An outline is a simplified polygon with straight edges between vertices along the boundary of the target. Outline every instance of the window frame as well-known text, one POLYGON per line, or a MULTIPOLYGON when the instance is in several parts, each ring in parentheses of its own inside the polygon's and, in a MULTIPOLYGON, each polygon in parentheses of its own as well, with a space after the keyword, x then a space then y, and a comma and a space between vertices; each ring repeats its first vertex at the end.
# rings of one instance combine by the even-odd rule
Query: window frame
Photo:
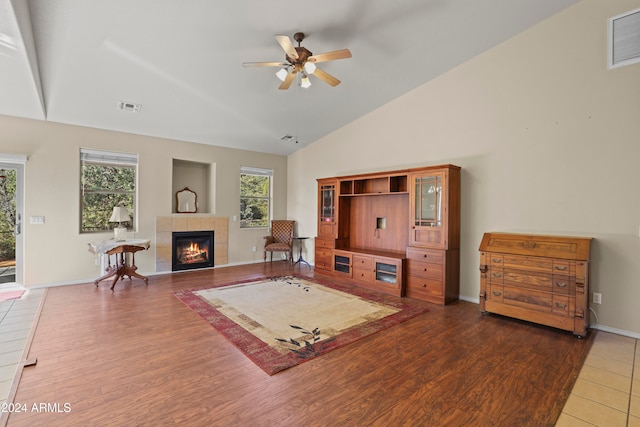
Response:
POLYGON ((131 225, 131 229, 135 232, 137 225, 138 182, 139 176, 138 170, 139 162, 139 158, 138 154, 80 148, 80 155, 79 182, 79 234, 86 234, 105 233, 112 230, 117 224, 113 224, 109 223, 107 228, 99 230, 87 230, 83 229, 83 224, 85 216, 84 205, 84 198, 85 194, 110 194, 131 196, 132 200, 132 209, 130 209, 131 225), (102 166, 121 168, 132 169, 134 173, 133 191, 113 191, 101 189, 99 190, 86 190, 84 187, 84 164, 90 164, 102 166))
POLYGON ((269 229, 272 218, 273 198, 273 171, 272 169, 241 166, 240 171, 240 198, 239 202, 240 214, 240 229, 269 229), (242 219, 242 205, 243 199, 247 199, 247 198, 255 200, 265 200, 267 203, 267 216, 265 225, 249 226, 244 225, 246 221, 242 219), (242 175, 264 176, 268 177, 269 182, 268 189, 268 194, 265 196, 245 196, 242 192, 242 175))

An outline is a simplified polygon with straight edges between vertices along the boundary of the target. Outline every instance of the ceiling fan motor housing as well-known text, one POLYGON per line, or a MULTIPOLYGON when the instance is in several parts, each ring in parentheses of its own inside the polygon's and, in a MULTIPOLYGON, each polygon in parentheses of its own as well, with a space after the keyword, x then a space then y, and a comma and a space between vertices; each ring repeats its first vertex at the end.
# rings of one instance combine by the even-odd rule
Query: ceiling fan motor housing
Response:
POLYGON ((312 56, 312 52, 307 49, 303 47, 295 47, 298 57, 297 59, 293 58, 286 54, 286 60, 297 68, 299 67, 303 67, 306 62, 307 62, 308 58, 312 56))

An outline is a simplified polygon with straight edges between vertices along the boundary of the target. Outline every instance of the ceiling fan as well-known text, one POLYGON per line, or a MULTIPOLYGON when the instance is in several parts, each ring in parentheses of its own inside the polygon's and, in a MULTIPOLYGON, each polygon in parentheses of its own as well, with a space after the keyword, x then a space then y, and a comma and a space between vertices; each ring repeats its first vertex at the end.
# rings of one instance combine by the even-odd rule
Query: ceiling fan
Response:
POLYGON ((302 33, 298 32, 294 34, 294 40, 299 43, 297 47, 294 46, 290 38, 285 35, 276 35, 275 38, 286 53, 285 61, 277 62, 244 62, 242 67, 284 67, 275 74, 282 82, 278 89, 284 90, 289 88, 295 79, 297 74, 301 75, 301 87, 306 88, 310 86, 309 75, 313 75, 331 86, 336 86, 340 84, 340 80, 320 69, 314 64, 318 63, 341 59, 352 58, 351 52, 347 49, 345 49, 314 55, 306 47, 299 46, 306 36, 302 33))

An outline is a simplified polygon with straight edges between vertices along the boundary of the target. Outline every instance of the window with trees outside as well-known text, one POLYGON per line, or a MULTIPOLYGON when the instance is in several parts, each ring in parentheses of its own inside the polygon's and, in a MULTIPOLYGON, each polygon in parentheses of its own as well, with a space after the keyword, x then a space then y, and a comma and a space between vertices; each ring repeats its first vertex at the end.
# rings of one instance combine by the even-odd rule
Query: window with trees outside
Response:
POLYGON ((269 169, 264 169, 248 167, 241 167, 240 182, 240 228, 265 228, 269 227, 271 214, 271 201, 272 179, 273 171, 269 169))
POLYGON ((121 224, 129 228, 134 228, 134 223, 136 204, 136 193, 138 154, 118 153, 85 149, 80 149, 80 156, 81 166, 80 201, 81 213, 80 232, 83 233, 108 231, 119 224, 109 222, 114 207, 122 205, 127 208, 132 219, 128 222, 121 224))

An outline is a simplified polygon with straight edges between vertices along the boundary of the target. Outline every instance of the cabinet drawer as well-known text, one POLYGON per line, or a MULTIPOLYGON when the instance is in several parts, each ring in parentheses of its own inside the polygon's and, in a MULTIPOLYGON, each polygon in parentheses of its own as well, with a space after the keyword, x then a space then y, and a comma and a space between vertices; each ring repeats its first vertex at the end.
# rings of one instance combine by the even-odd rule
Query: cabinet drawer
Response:
POLYGON ((504 282, 504 273, 502 268, 496 268, 492 267, 489 272, 488 276, 490 284, 498 284, 502 285, 504 282))
POLYGON ((509 304, 539 311, 551 312, 552 308, 553 297, 551 293, 517 287, 505 286, 504 285, 503 301, 505 304, 509 304))
POLYGON ((425 278, 438 280, 442 280, 443 276, 443 266, 439 264, 426 263, 422 262, 408 261, 408 276, 415 276, 421 278, 425 278))
POLYGON ((316 238, 315 241, 315 246, 316 250, 319 248, 327 248, 331 249, 335 248, 335 239, 328 239, 316 238))
POLYGON ((443 264, 443 252, 441 251, 427 250, 409 247, 407 249, 407 258, 410 260, 422 262, 427 262, 435 264, 443 264))
POLYGON ((553 260, 546 258, 533 257, 514 255, 504 255, 504 264, 505 268, 516 268, 530 270, 532 271, 549 272, 549 274, 552 270, 553 260))
POLYGON ((422 278, 414 276, 409 276, 407 279, 407 296, 411 297, 415 296, 419 297, 420 295, 431 296, 443 296, 443 280, 437 280, 422 278))
POLYGON ((353 265, 354 269, 359 268, 364 269, 368 269, 370 272, 372 269, 372 258, 368 256, 356 255, 354 253, 353 258, 353 265))
POLYGON ((554 294, 572 295, 575 294, 575 277, 571 277, 562 275, 558 275, 554 274, 552 277, 553 289, 554 294))
POLYGON ((575 263, 572 263, 567 260, 553 260, 552 264, 553 266, 552 268, 554 273, 560 273, 568 275, 575 275, 575 263), (573 265, 573 269, 571 268, 573 265))
POLYGON ((552 312, 555 314, 569 317, 569 316, 573 314, 575 310, 574 303, 574 299, 567 296, 554 295, 553 297, 552 312))
POLYGON ((331 270, 332 266, 333 255, 331 249, 316 248, 315 255, 315 266, 320 269, 331 270))
POLYGON ((504 287, 500 285, 494 285, 492 284, 488 286, 488 290, 486 298, 492 302, 501 303, 503 302, 503 299, 504 287))
POLYGON ((502 267, 504 263, 503 256, 502 254, 497 254, 489 253, 488 256, 489 261, 490 265, 502 267))
POLYGON ((353 278, 357 280, 369 283, 372 281, 373 276, 373 272, 369 269, 365 269, 355 268, 354 266, 353 273, 353 278))
POLYGON ((531 288, 548 291, 552 291, 552 278, 551 274, 538 273, 526 271, 509 270, 505 269, 504 272, 504 285, 520 286, 524 288, 531 288))

